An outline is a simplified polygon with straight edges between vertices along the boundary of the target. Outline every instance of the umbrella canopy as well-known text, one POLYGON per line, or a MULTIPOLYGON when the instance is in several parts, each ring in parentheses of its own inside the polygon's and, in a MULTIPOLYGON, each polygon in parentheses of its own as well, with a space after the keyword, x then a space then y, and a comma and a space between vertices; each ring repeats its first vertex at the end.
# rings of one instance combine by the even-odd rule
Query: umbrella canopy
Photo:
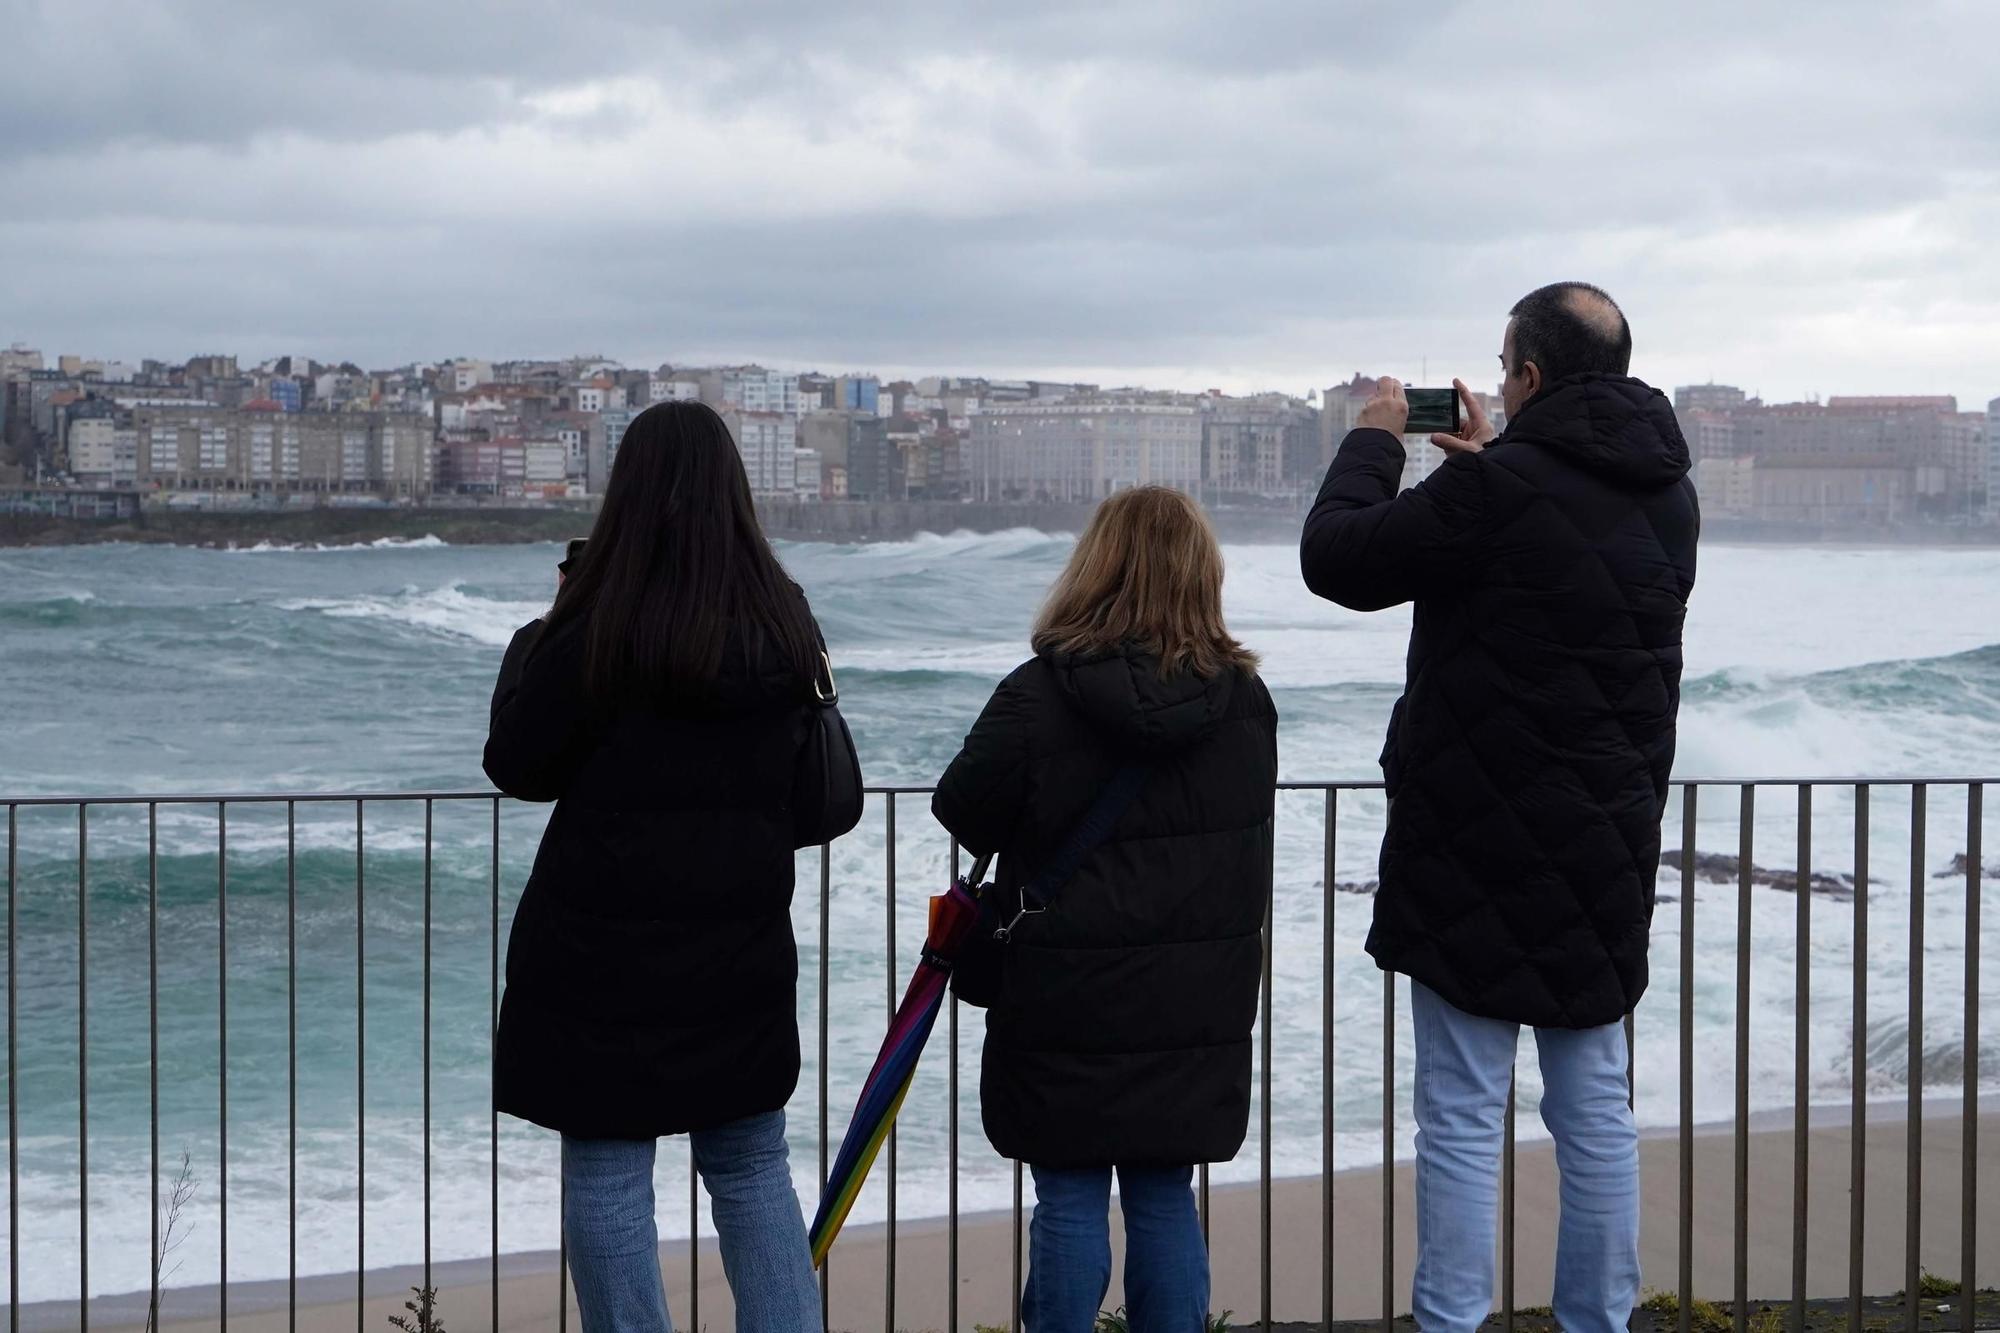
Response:
POLYGON ((969 876, 955 880, 947 893, 930 898, 928 932, 921 959, 890 1024, 877 1059, 865 1083, 824 1189, 810 1233, 814 1267, 820 1267, 852 1208, 909 1089, 921 1055, 942 1004, 956 957, 979 921, 979 898, 989 857, 981 857, 969 876))

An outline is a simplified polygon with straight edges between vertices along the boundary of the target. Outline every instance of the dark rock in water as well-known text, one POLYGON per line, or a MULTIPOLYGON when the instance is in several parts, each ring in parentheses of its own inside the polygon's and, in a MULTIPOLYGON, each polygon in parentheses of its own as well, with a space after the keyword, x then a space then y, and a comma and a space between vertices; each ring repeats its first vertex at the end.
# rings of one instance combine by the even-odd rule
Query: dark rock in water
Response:
MULTIPOLYGON (((1951 878, 1962 878, 1967 874, 1969 862, 1966 853, 1962 852, 1953 857, 1946 869, 1936 872, 1934 878, 1940 879, 1951 878)), ((1981 878, 2000 879, 2000 863, 1989 863, 1981 866, 1981 878)))
MULTIPOLYGON (((1696 852, 1693 868, 1696 878, 1708 883, 1733 884, 1740 880, 1739 857, 1726 854, 1696 852)), ((1853 901, 1854 885, 1850 876, 1814 871, 1809 873, 1808 884, 1810 893, 1837 901, 1853 901)), ((1798 872, 1792 869, 1765 868, 1752 863, 1750 867, 1750 881, 1753 885, 1788 892, 1797 892, 1798 872)), ((1662 873, 1671 870, 1678 873, 1682 868, 1682 856, 1678 849, 1664 851, 1661 858, 1662 873)))
MULTIPOLYGON (((1378 880, 1371 879, 1366 881, 1335 881, 1333 887, 1336 892, 1361 896, 1375 896, 1379 886, 1378 880)), ((1321 887, 1325 881, 1318 881, 1314 887, 1321 887)))

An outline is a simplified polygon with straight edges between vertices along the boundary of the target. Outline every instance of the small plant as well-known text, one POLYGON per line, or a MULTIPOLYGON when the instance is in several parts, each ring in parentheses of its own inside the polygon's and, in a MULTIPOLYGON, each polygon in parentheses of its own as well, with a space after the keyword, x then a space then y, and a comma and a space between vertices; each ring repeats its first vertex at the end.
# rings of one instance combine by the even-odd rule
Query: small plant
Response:
POLYGON ((1542 1305, 1522 1308, 1515 1310, 1516 1316, 1530 1318, 1553 1318, 1552 1306, 1542 1305))
POLYGON ((158 1293, 163 1284, 180 1270, 181 1262, 177 1258, 170 1269, 167 1264, 184 1242, 191 1227, 182 1227, 183 1217, 195 1194, 198 1182, 191 1169, 191 1154, 184 1150, 180 1167, 168 1199, 164 1204, 159 1247, 153 1256, 152 1291, 145 1328, 148 1333, 157 1333, 159 1326, 159 1304, 158 1293))
POLYGON ((388 1320, 390 1325, 406 1333, 446 1333, 444 1326, 439 1320, 436 1311, 436 1288, 413 1288, 411 1290, 415 1299, 404 1302, 409 1315, 391 1315, 388 1320))
MULTIPOLYGON (((1130 1321, 1124 1306, 1112 1312, 1100 1312, 1095 1327, 1095 1333, 1130 1333, 1130 1321)), ((1204 1333, 1230 1333, 1230 1322, 1234 1311, 1224 1311, 1219 1315, 1211 1313, 1204 1324, 1204 1333)), ((975 1333, 985 1333, 977 1325, 975 1333)))
MULTIPOLYGON (((1696 1300, 1690 1306, 1690 1327, 1697 1333, 1729 1333, 1733 1328, 1733 1319, 1718 1305, 1710 1301, 1696 1300)), ((1655 1290, 1646 1294, 1639 1308, 1658 1315, 1663 1322, 1677 1319, 1681 1310, 1677 1294, 1671 1291, 1655 1290)))
POLYGON ((1756 1315, 1747 1322, 1750 1333, 1783 1333, 1787 1326, 1786 1312, 1778 1307, 1766 1305, 1760 1308, 1756 1315))

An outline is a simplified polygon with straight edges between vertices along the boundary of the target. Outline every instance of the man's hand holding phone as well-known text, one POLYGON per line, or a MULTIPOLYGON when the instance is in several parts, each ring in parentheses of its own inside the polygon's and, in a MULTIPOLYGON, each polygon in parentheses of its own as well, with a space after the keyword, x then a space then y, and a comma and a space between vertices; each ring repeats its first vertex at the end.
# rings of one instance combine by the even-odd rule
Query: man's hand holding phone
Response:
POLYGON ((1375 392, 1364 405, 1356 420, 1356 428, 1382 429, 1398 436, 1404 434, 1409 415, 1409 406, 1402 383, 1395 378, 1386 376, 1378 379, 1375 392))
POLYGON ((1449 453, 1480 453, 1498 434, 1479 401, 1462 380, 1454 379, 1453 386, 1459 397, 1463 409, 1460 427, 1456 432, 1437 432, 1430 435, 1431 443, 1449 453))

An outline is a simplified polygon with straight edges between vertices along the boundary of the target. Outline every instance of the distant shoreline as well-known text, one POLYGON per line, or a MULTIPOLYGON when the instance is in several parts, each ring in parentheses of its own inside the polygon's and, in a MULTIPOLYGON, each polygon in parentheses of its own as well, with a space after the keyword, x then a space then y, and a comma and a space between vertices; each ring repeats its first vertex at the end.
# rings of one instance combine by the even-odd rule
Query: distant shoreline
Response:
MULTIPOLYGON (((132 517, 97 519, 0 512, 0 548, 135 543, 221 549, 266 546, 337 546, 433 538, 453 546, 551 542, 588 534, 596 512, 590 504, 527 508, 471 506, 323 507, 295 510, 155 510, 132 517)), ((940 501, 854 502, 760 504, 766 530, 774 539, 845 544, 910 540, 922 534, 983 533, 1030 529, 1051 533, 1079 533, 1088 521, 1092 507, 1086 504, 999 504, 940 501)), ((2000 549, 2000 526, 1921 526, 1897 528, 1825 528, 1710 518, 1702 535, 1709 542, 1798 546, 1823 545, 1868 548, 2000 549)), ((1209 512, 1224 543, 1289 545, 1297 541, 1304 511, 1284 506, 1219 506, 1209 512)))

